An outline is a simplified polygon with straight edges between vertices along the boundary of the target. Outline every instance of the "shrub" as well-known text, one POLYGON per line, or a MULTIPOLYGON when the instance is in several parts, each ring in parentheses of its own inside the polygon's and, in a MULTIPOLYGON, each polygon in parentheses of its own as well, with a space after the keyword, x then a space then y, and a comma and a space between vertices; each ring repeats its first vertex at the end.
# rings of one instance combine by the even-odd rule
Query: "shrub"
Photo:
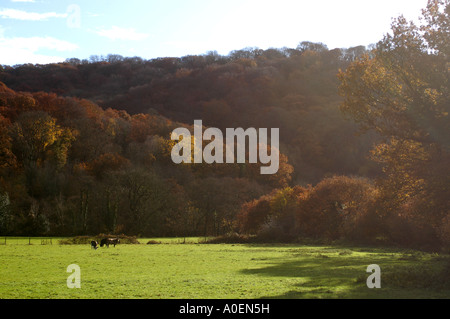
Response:
POLYGON ((204 243, 211 244, 216 244, 221 243, 232 244, 249 243, 252 241, 252 237, 247 235, 243 235, 236 233, 231 233, 209 239, 204 243))
POLYGON ((271 222, 263 227, 257 234, 255 240, 259 242, 282 243, 289 243, 295 241, 297 237, 296 235, 282 227, 283 226, 276 222, 271 222))
POLYGON ((61 245, 79 245, 90 244, 91 241, 96 240, 94 237, 86 236, 77 236, 75 237, 58 240, 61 245))
POLYGON ((256 200, 246 203, 242 206, 241 211, 237 218, 239 231, 248 234, 263 234, 270 235, 271 227, 275 229, 281 227, 282 231, 290 234, 294 231, 295 219, 295 213, 298 197, 306 191, 306 189, 297 185, 295 188, 287 187, 280 189, 276 189, 269 194, 263 196, 256 200))
POLYGON ((266 195, 255 200, 243 204, 240 212, 237 217, 238 228, 240 232, 248 234, 257 233, 260 228, 267 222, 271 214, 270 201, 271 195, 266 195))
POLYGON ((351 240, 366 241, 373 240, 380 230, 380 222, 374 210, 373 209, 377 194, 376 188, 366 179, 348 177, 344 176, 336 176, 334 177, 325 179, 302 195, 298 202, 296 217, 297 230, 300 236, 312 238, 320 238, 333 240, 345 238, 351 240))
POLYGON ((400 247, 418 249, 428 251, 438 251, 440 246, 440 241, 434 228, 428 224, 418 223, 412 219, 400 214, 393 214, 385 217, 385 229, 388 243, 400 247))

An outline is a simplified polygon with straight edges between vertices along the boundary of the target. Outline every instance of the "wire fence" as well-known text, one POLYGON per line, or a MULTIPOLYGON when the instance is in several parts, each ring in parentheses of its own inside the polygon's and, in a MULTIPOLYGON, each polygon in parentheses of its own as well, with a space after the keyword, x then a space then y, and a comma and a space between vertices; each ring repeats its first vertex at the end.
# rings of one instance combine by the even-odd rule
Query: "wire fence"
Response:
POLYGON ((55 238, 45 237, 0 237, 0 245, 50 245, 57 244, 57 240, 55 238))

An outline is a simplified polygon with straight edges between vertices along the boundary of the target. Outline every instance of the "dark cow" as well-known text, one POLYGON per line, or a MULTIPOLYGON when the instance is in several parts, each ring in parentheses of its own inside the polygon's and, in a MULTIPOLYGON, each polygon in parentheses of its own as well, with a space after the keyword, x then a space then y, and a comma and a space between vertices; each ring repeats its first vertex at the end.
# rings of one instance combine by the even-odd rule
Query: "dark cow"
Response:
POLYGON ((96 241, 91 241, 91 248, 96 249, 98 248, 98 242, 96 241))
POLYGON ((120 241, 118 238, 105 238, 101 240, 100 247, 103 247, 105 244, 109 249, 109 245, 114 245, 114 247, 121 242, 120 241))

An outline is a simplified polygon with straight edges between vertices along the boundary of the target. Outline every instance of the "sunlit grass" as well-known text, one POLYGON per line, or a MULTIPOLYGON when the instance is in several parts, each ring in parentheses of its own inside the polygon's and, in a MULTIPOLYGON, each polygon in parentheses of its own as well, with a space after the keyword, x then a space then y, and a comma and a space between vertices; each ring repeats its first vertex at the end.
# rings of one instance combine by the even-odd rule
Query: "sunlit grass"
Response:
POLYGON ((179 239, 151 239, 162 244, 146 245, 147 239, 140 239, 141 245, 119 245, 115 247, 92 249, 87 245, 33 245, 0 245, 0 298, 152 298, 156 299, 215 298, 450 298, 450 288, 434 283, 448 264, 449 256, 391 249, 366 249, 346 247, 320 247, 293 245, 242 245, 220 244, 196 244, 193 237, 185 244, 179 244, 179 239), (382 289, 368 289, 366 285, 366 269, 369 264, 377 264, 381 267, 382 289), (81 289, 67 289, 66 281, 69 274, 66 270, 69 264, 78 264, 81 269, 81 289), (422 269, 428 269, 428 275, 436 276, 425 288, 419 281, 423 281, 419 274, 422 269), (409 282, 402 282, 402 278, 409 282))

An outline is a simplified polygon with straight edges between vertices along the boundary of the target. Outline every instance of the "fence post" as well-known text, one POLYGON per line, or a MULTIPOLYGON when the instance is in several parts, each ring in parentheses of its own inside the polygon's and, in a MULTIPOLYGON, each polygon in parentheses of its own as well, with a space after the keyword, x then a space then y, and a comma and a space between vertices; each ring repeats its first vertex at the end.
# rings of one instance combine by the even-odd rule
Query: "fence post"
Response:
POLYGON ((31 238, 29 236, 29 245, 31 245, 31 238))

